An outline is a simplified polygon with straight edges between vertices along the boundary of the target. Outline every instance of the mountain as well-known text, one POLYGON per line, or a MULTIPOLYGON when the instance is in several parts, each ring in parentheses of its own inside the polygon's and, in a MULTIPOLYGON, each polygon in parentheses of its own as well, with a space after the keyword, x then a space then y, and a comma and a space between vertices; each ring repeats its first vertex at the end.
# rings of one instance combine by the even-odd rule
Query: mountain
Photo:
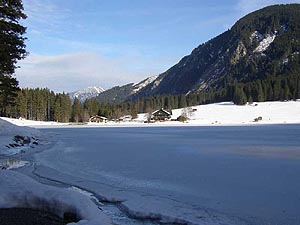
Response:
POLYGON ((128 98, 135 99, 147 96, 151 96, 167 94, 177 95, 181 94, 196 93, 206 90, 214 90, 231 85, 237 82, 247 83, 258 79, 262 80, 269 76, 287 76, 290 74, 300 72, 300 4, 291 4, 287 5, 280 5, 270 6, 249 14, 241 19, 229 30, 207 42, 202 44, 193 50, 191 54, 181 59, 180 62, 165 72, 159 75, 155 80, 140 91, 128 98))
POLYGON ((153 82, 157 77, 158 76, 152 76, 138 83, 132 83, 121 86, 116 86, 101 93, 97 96, 97 100, 100 102, 113 102, 117 103, 126 101, 129 97, 140 92, 142 90, 147 86, 153 82))
POLYGON ((138 89, 138 85, 132 84, 114 88, 100 94, 97 100, 102 101, 104 97, 108 102, 133 101, 145 97, 163 95, 181 95, 214 92, 224 89, 227 95, 222 100, 232 100, 234 94, 233 87, 242 83, 241 87, 247 95, 248 100, 255 100, 259 101, 264 98, 258 98, 255 88, 259 90, 261 85, 265 85, 263 88, 270 92, 264 100, 279 100, 297 97, 300 93, 294 83, 299 78, 300 70, 300 4, 287 4, 270 6, 251 13, 242 18, 234 24, 232 28, 218 36, 202 44, 193 50, 190 55, 183 57, 177 64, 158 76, 141 82, 147 82, 138 89), (254 86, 251 83, 258 81, 254 86), (272 92, 278 92, 276 95, 272 92))
POLYGON ((87 88, 73 92, 72 92, 67 95, 69 95, 71 100, 72 100, 73 102, 76 97, 80 102, 84 102, 87 98, 88 99, 95 97, 99 94, 104 91, 104 89, 100 87, 87 87, 87 88))

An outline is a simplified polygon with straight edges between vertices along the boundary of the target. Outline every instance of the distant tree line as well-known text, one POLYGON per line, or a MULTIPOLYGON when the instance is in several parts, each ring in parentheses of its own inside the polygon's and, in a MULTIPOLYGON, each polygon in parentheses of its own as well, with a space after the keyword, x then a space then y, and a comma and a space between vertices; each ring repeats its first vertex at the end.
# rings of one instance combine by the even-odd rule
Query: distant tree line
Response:
POLYGON ((60 94, 56 94, 48 89, 39 89, 41 88, 31 89, 25 88, 18 91, 16 100, 15 104, 11 105, 7 108, 6 116, 19 118, 20 117, 31 120, 55 121, 68 122, 71 118, 71 101, 68 95, 64 93, 60 94))
POLYGON ((226 101, 233 101, 235 104, 242 105, 248 102, 277 101, 300 99, 300 74, 292 74, 288 76, 266 77, 266 79, 253 81, 246 83, 237 83, 227 86, 216 91, 208 90, 203 92, 186 95, 161 95, 140 99, 134 102, 112 103, 103 103, 99 102, 95 99, 89 99, 82 103, 77 99, 72 102, 67 94, 63 93, 55 93, 47 89, 30 89, 26 88, 18 91, 15 104, 10 105, 6 110, 6 116, 18 118, 21 117, 32 120, 56 121, 63 122, 83 122, 88 121, 89 117, 93 115, 97 115, 104 116, 111 120, 112 119, 116 120, 122 116, 129 115, 136 117, 138 113, 150 113, 157 109, 162 108, 169 110, 177 108, 183 108, 191 106, 226 101))
POLYGON ((235 104, 241 105, 245 104, 249 102, 275 101, 291 100, 295 100, 300 98, 300 74, 292 74, 288 76, 279 76, 275 77, 269 76, 262 80, 258 79, 258 80, 246 83, 238 83, 232 87, 231 98, 235 104))

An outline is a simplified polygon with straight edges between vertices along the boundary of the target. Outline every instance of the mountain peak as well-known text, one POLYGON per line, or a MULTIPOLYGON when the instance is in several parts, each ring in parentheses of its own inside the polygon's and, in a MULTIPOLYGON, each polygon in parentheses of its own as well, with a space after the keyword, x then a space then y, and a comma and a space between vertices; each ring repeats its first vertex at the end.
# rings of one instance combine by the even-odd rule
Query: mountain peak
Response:
POLYGON ((106 91, 101 87, 92 86, 81 90, 75 91, 68 94, 73 102, 76 97, 80 102, 84 102, 87 98, 88 99, 98 96, 101 92, 106 91))

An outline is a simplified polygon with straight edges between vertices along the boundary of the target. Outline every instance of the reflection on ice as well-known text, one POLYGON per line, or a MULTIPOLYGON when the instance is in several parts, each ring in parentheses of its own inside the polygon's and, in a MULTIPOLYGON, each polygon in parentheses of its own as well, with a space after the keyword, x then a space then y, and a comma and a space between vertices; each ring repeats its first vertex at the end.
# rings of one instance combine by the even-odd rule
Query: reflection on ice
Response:
POLYGON ((233 151, 240 154, 247 154, 258 157, 273 158, 283 159, 296 160, 300 160, 300 146, 272 146, 262 145, 260 146, 251 146, 233 147, 233 151))

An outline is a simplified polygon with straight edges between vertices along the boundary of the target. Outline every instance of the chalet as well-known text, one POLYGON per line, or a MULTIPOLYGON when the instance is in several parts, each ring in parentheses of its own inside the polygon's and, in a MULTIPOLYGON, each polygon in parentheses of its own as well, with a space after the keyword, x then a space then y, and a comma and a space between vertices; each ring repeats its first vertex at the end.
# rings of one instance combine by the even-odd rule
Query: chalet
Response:
POLYGON ((155 120, 156 121, 163 121, 170 120, 172 114, 171 113, 167 111, 162 108, 158 110, 157 110, 152 113, 152 115, 151 119, 155 120))
POLYGON ((126 115, 121 117, 120 116, 119 121, 125 122, 128 122, 132 120, 132 116, 130 115, 126 115))
POLYGON ((89 120, 89 122, 96 123, 107 123, 107 118, 106 117, 95 115, 97 116, 91 116, 89 120))

